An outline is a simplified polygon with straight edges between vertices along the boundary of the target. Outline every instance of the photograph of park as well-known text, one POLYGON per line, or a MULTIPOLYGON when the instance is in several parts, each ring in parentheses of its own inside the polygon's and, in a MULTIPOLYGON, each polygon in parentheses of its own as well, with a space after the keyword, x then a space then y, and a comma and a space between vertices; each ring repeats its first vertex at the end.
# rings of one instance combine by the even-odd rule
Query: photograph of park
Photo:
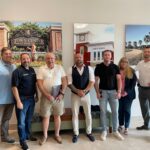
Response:
POLYGON ((61 23, 49 22, 31 22, 25 21, 27 22, 15 21, 0 21, 0 50, 4 47, 8 47, 12 48, 14 61, 18 66, 20 62, 19 57, 21 53, 28 53, 31 57, 32 63, 31 61, 31 66, 36 67, 38 67, 44 64, 44 57, 46 52, 52 52, 56 54, 56 62, 60 64, 62 64, 62 25, 61 23))
POLYGON ((126 25, 125 28, 125 52, 126 56, 129 60, 130 65, 137 65, 137 64, 141 59, 142 61, 142 52, 145 47, 150 47, 150 25, 126 25))

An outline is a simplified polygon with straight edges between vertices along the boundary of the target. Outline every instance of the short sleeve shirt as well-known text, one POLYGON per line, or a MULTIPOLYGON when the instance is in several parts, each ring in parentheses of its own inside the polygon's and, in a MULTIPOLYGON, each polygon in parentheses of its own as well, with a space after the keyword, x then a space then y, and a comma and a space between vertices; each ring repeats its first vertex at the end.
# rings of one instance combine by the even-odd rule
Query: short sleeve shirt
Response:
POLYGON ((13 72, 12 79, 12 87, 17 87, 20 96, 34 96, 34 95, 36 91, 36 74, 33 68, 31 67, 29 67, 29 69, 24 68, 26 67, 20 66, 13 72))
POLYGON ((1 60, 0 63, 0 104, 9 104, 14 103, 13 94, 12 95, 11 83, 12 73, 15 69, 17 67, 13 64, 8 64, 1 60))
POLYGON ((120 74, 119 67, 116 65, 112 63, 111 63, 107 66, 103 63, 96 65, 95 72, 95 76, 98 76, 100 79, 99 88, 105 90, 112 90, 116 89, 117 91, 117 80, 116 75, 119 74, 120 74))
POLYGON ((49 92, 51 92, 52 87, 57 85, 61 85, 62 84, 62 80, 61 79, 66 76, 65 72, 62 66, 60 65, 55 64, 53 69, 48 68, 47 65, 43 66, 40 67, 37 74, 37 79, 43 80, 43 85, 45 89, 49 92))
POLYGON ((143 60, 139 62, 136 67, 135 70, 139 72, 139 81, 140 85, 144 87, 148 87, 150 82, 150 61, 148 62, 144 62, 144 60, 143 60))

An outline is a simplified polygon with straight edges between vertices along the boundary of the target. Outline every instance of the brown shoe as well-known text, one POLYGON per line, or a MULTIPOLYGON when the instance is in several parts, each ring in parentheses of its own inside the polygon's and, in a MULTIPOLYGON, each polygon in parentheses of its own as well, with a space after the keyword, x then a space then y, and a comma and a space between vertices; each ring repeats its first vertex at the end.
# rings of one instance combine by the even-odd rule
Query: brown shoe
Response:
POLYGON ((43 145, 47 140, 47 138, 43 136, 43 138, 39 141, 39 145, 43 145))
POLYGON ((60 144, 62 144, 62 138, 59 136, 55 136, 54 139, 60 144))

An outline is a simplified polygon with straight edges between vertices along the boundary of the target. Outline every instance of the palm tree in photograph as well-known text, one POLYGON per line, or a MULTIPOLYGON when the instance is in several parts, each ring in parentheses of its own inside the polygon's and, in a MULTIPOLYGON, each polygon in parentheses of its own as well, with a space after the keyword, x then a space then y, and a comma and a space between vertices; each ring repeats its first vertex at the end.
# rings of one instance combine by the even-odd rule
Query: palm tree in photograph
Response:
POLYGON ((144 41, 148 47, 148 43, 150 42, 150 36, 149 35, 145 35, 144 40, 144 41))
POLYGON ((133 48, 132 43, 131 41, 128 41, 128 48, 131 49, 133 48))
POLYGON ((125 42, 125 48, 128 48, 128 44, 129 43, 125 42))
POLYGON ((134 40, 133 45, 136 50, 138 46, 137 45, 137 41, 135 41, 134 40))
POLYGON ((142 46, 142 40, 140 40, 138 41, 139 45, 140 50, 142 46))

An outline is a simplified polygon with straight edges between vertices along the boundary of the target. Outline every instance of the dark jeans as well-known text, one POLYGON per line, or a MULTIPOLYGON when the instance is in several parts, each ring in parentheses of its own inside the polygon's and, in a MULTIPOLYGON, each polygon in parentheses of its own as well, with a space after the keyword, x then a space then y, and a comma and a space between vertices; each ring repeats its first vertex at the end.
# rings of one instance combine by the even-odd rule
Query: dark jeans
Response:
POLYGON ((139 87, 139 98, 141 109, 144 122, 144 125, 149 128, 150 128, 150 89, 146 89, 141 87, 139 87))
POLYGON ((30 133, 30 129, 32 117, 34 112, 35 102, 34 97, 28 97, 30 98, 25 97, 21 97, 21 100, 23 104, 23 108, 22 110, 17 108, 16 106, 16 110, 17 123, 18 129, 18 134, 20 139, 20 143, 21 143, 27 139, 28 137, 29 139, 30 133))
POLYGON ((118 110, 119 118, 119 125, 122 126, 123 126, 124 124, 125 128, 129 128, 131 113, 131 109, 132 101, 134 100, 130 100, 127 96, 125 97, 121 97, 121 99, 119 99, 119 112, 118 110))
POLYGON ((14 104, 2 104, 4 105, 0 105, 2 109, 3 106, 3 113, 2 111, 3 115, 2 113, 1 124, 1 138, 3 139, 7 139, 9 135, 8 131, 9 129, 9 121, 11 118, 13 112, 14 104))

